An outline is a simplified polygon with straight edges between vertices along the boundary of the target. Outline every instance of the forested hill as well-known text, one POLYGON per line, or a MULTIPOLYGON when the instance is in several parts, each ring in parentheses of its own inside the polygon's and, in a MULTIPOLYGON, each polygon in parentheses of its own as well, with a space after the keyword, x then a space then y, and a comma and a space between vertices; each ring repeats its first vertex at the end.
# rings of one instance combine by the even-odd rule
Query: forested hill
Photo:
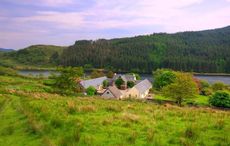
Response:
POLYGON ((2 54, 0 54, 1 60, 0 65, 8 66, 21 65, 39 66, 40 66, 59 65, 60 61, 60 57, 62 53, 64 48, 67 48, 65 47, 56 46, 48 45, 34 45, 17 51, 9 52, 2 54))
POLYGON ((15 51, 13 49, 0 48, 0 52, 8 52, 15 51))
POLYGON ((85 64, 89 64, 97 68, 112 68, 121 71, 127 71, 150 72, 154 69, 161 68, 171 68, 177 70, 201 72, 221 72, 230 73, 230 26, 224 28, 211 30, 192 32, 184 32, 172 34, 160 33, 150 35, 133 37, 131 38, 124 38, 108 40, 101 39, 96 41, 88 41, 86 40, 78 41, 73 45, 64 50, 61 61, 61 65, 72 66, 84 66, 85 64))

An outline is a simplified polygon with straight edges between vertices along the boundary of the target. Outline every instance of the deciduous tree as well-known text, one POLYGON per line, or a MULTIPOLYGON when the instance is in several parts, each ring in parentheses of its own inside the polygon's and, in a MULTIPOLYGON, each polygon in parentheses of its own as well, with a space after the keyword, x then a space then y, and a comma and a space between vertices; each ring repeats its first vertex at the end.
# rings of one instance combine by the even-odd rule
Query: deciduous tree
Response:
POLYGON ((193 78, 191 74, 185 73, 178 73, 180 72, 176 73, 176 78, 174 82, 168 85, 163 88, 163 92, 166 97, 174 98, 178 104, 180 107, 184 99, 186 99, 194 97, 198 92, 198 90, 196 84, 193 80, 193 78))

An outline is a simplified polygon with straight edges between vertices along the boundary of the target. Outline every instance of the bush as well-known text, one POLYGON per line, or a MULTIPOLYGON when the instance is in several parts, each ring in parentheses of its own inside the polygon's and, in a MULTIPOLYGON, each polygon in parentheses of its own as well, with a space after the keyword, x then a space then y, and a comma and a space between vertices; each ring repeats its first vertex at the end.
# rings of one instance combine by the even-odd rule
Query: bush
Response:
POLYGON ((112 71, 110 71, 105 75, 109 78, 113 78, 114 74, 112 71))
POLYGON ((121 86, 125 83, 121 77, 119 77, 115 82, 115 86, 116 84, 117 88, 121 89, 121 86))
POLYGON ((97 78, 105 76, 105 75, 102 70, 99 70, 95 69, 91 72, 91 76, 90 74, 91 78, 97 78))
POLYGON ((230 94, 224 91, 218 91, 209 99, 209 103, 214 106, 221 107, 230 108, 230 94))
POLYGON ((205 80, 200 80, 201 88, 201 89, 210 87, 210 84, 205 80))
POLYGON ((200 92, 201 95, 208 96, 212 95, 213 92, 212 89, 208 88, 203 88, 200 92))
POLYGON ((89 86, 86 90, 87 95, 92 96, 96 94, 96 90, 93 86, 89 86))
POLYGON ((130 88, 131 88, 136 84, 132 81, 128 81, 127 83, 127 87, 130 88))
POLYGON ((108 80, 104 80, 103 83, 103 88, 105 88, 106 89, 109 85, 109 81, 108 80))
POLYGON ((217 82, 212 85, 212 89, 215 91, 224 90, 226 86, 223 82, 217 82))

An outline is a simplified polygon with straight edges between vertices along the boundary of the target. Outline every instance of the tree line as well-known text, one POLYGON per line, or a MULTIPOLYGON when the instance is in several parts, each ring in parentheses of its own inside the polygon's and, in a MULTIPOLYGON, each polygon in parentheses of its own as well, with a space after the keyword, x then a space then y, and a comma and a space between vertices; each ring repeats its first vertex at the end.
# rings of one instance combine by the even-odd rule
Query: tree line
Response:
POLYGON ((74 45, 69 47, 63 51, 60 64, 66 66, 80 66, 89 65, 95 68, 104 68, 117 71, 138 72, 146 72, 150 73, 152 69, 156 70, 158 68, 168 68, 178 70, 200 72, 209 72, 216 73, 221 72, 230 73, 230 26, 225 28, 212 30, 193 32, 186 32, 171 34, 161 33, 143 36, 139 36, 131 38, 125 38, 108 40, 102 39, 94 41, 86 40, 76 41, 74 45))

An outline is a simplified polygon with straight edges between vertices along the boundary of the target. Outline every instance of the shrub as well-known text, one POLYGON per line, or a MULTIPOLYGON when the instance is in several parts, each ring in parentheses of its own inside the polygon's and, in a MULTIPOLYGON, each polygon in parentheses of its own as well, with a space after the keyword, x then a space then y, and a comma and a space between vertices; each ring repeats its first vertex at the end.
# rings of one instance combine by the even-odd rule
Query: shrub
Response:
POLYGON ((210 84, 205 80, 200 80, 201 88, 201 89, 210 87, 210 84))
POLYGON ((230 108, 230 94, 224 91, 218 91, 209 99, 209 103, 214 106, 221 107, 223 107, 230 108))
POLYGON ((208 96, 212 95, 213 92, 212 89, 208 88, 203 88, 200 92, 201 95, 208 96))
POLYGON ((136 84, 132 81, 128 81, 127 83, 127 87, 130 88, 131 88, 136 84))
POLYGON ((201 80, 200 80, 197 78, 193 77, 193 80, 196 84, 197 88, 199 92, 199 94, 202 89, 201 80))
POLYGON ((89 86, 86 90, 87 95, 92 96, 96 94, 96 90, 93 86, 89 86))
POLYGON ((141 80, 141 76, 139 74, 135 73, 134 76, 135 74, 136 80, 141 80))
POLYGON ((109 84, 108 80, 104 80, 103 83, 103 88, 107 88, 109 85, 109 84))
POLYGON ((121 89, 121 87, 124 83, 123 79, 120 77, 115 81, 115 86, 116 84, 117 88, 121 89))
POLYGON ((105 75, 109 78, 113 78, 114 74, 112 71, 110 71, 105 75))
POLYGON ((102 70, 95 69, 91 72, 91 76, 90 74, 91 78, 97 78, 105 76, 105 75, 102 70))
POLYGON ((212 85, 212 89, 215 91, 224 90, 226 86, 223 82, 217 82, 212 85))

